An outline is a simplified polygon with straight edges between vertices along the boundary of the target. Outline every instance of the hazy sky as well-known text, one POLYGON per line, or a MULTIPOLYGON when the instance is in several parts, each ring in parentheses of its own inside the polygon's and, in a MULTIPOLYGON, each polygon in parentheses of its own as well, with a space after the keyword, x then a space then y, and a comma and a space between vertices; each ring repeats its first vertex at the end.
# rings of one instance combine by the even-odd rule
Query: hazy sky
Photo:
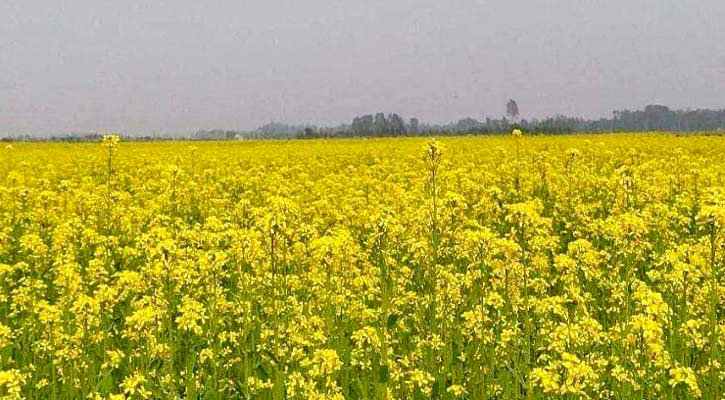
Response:
POLYGON ((515 97, 525 118, 557 114, 608 116, 612 109, 637 108, 653 102, 678 107, 725 108, 725 0, 336 0, 152 0, 0 0, 0 134, 52 134, 106 130, 128 133, 187 133, 206 128, 250 129, 270 121, 330 124, 350 121, 354 116, 378 111, 397 112, 406 118, 417 115, 422 121, 445 122, 467 117, 503 116, 507 99, 515 97))

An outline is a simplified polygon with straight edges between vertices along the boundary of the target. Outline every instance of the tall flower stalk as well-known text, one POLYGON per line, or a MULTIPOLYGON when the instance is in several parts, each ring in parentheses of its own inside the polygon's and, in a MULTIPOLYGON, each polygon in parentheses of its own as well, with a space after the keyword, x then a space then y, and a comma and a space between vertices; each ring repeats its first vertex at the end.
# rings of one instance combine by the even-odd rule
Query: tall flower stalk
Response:
POLYGON ((117 151, 120 141, 120 137, 115 134, 106 134, 102 136, 101 145, 107 150, 107 179, 106 183, 107 189, 107 219, 110 227, 111 214, 112 208, 112 187, 113 165, 113 154, 117 151))
POLYGON ((520 142, 523 137, 523 132, 519 129, 514 129, 512 132, 512 136, 515 140, 516 158, 516 172, 514 184, 515 189, 520 197, 521 171, 521 165, 520 146, 521 148, 520 142))

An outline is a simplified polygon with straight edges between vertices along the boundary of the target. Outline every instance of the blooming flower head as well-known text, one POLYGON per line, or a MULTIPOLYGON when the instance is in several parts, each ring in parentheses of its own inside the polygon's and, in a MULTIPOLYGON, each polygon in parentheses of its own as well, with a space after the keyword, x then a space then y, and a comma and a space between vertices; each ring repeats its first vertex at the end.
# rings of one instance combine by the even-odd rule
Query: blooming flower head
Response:
POLYGON ((103 134, 101 143, 103 147, 113 148, 117 147, 117 146, 120 141, 120 137, 116 134, 109 133, 107 134, 103 134))
POLYGON ((431 139, 424 147, 424 159, 429 168, 433 169, 437 168, 441 161, 443 155, 444 149, 440 142, 436 141, 435 139, 431 139))
POLYGON ((669 370, 670 376, 669 383, 672 387, 676 387, 680 384, 684 384, 687 388, 691 395, 698 398, 702 396, 699 386, 697 382, 697 378, 694 372, 691 368, 683 367, 675 367, 669 370))

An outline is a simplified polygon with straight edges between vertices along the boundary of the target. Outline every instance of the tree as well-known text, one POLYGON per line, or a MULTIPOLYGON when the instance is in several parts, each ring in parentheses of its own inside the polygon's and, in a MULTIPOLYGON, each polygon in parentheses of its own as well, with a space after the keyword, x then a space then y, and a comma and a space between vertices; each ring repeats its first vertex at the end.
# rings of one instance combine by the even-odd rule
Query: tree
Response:
POLYGON ((515 100, 511 99, 507 102, 506 109, 506 113, 510 120, 516 121, 519 115, 519 109, 517 104, 515 100))
POLYGON ((388 133, 394 136, 400 136, 405 134, 406 130, 405 123, 402 117, 395 113, 388 115, 388 123, 389 131, 388 133))
POLYGON ((411 134, 418 134, 419 132, 419 120, 416 118, 410 118, 410 119, 407 131, 411 134))
POLYGON ((461 133, 471 133, 482 130, 482 124, 478 121, 472 118, 465 118, 458 121, 454 126, 454 130, 461 133))
POLYGON ((381 136, 389 133, 389 125, 384 113, 381 112, 376 114, 374 118, 374 131, 376 135, 381 136))
POLYGON ((352 125, 352 130, 354 134, 365 135, 369 135, 373 133, 374 129, 374 120, 372 115, 368 114, 363 116, 354 118, 352 125))

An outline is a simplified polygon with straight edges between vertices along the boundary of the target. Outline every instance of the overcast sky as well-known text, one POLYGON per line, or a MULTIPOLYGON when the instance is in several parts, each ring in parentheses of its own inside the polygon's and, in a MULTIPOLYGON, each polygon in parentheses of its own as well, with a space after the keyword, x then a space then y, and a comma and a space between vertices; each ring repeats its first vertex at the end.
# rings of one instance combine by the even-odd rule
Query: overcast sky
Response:
POLYGON ((393 112, 431 122, 448 122, 464 117, 503 116, 507 99, 516 99, 525 118, 560 114, 587 116, 608 116, 613 109, 638 108, 653 102, 680 108, 725 108, 725 0, 336 0, 111 0, 1 0, 0 5, 0 134, 53 134, 106 130, 136 134, 159 133, 187 133, 206 128, 250 129, 270 121, 328 124, 349 122, 354 116, 378 111, 393 112))

